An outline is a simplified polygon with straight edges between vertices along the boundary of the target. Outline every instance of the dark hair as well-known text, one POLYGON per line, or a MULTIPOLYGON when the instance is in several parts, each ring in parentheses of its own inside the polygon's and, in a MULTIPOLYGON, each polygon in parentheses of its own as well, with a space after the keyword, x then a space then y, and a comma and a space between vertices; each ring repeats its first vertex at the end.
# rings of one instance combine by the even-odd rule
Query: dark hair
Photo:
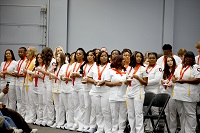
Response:
POLYGON ((36 56, 35 65, 35 67, 38 67, 39 66, 38 57, 40 54, 42 58, 42 54, 40 53, 39 52, 36 56))
POLYGON ((125 48, 122 50, 122 54, 125 54, 123 53, 127 52, 131 55, 130 56, 132 55, 132 51, 129 49, 125 48))
MULTIPOLYGON (((60 67, 64 64, 65 64, 65 54, 63 53, 59 53, 60 55, 60 64, 61 62, 60 67)), ((57 65, 58 63, 56 58, 56 60, 57 65)))
POLYGON ((20 47, 19 49, 24 49, 22 50, 26 51, 28 50, 24 47, 20 47))
POLYGON ((80 69, 79 73, 80 71, 80 74, 83 74, 84 73, 83 68, 86 63, 88 63, 87 56, 90 54, 88 53, 92 53, 94 56, 94 62, 96 60, 96 56, 94 51, 93 50, 89 50, 86 54, 86 58, 85 62, 81 65, 80 69))
POLYGON ((130 66, 134 68, 135 67, 137 63, 136 62, 136 55, 139 53, 141 55, 142 59, 140 63, 141 66, 144 66, 143 61, 144 63, 144 57, 142 53, 138 51, 136 51, 134 56, 133 54, 131 57, 131 59, 130 66))
POLYGON ((10 51, 11 52, 12 60, 15 60, 15 57, 13 51, 11 49, 7 49, 5 52, 4 57, 4 61, 7 61, 6 54, 7 51, 10 51))
POLYGON ((108 57, 107 62, 109 62, 109 57, 108 53, 104 51, 100 51, 98 55, 96 64, 99 65, 101 64, 100 58, 103 53, 106 53, 107 57, 108 57))
POLYGON ((42 49, 41 53, 43 61, 43 62, 45 65, 46 70, 48 68, 53 57, 53 52, 51 48, 49 47, 44 47, 46 48, 42 49))
POLYGON ((112 57, 112 53, 116 51, 117 51, 120 56, 121 54, 121 52, 119 50, 115 49, 113 50, 112 51, 110 55, 111 60, 113 60, 112 57))
POLYGON ((124 71, 126 71, 126 69, 123 65, 122 67, 123 56, 121 55, 117 55, 113 60, 111 64, 111 68, 116 68, 117 69, 121 66, 124 71))
POLYGON ((150 55, 154 55, 156 58, 157 60, 158 58, 158 54, 155 52, 149 52, 148 54, 148 58, 150 55))
POLYGON ((76 56, 77 51, 79 51, 79 50, 83 52, 83 57, 84 55, 83 61, 86 61, 86 53, 84 49, 82 48, 78 48, 75 53, 75 61, 77 61, 76 56))
POLYGON ((176 62, 174 58, 172 57, 174 56, 167 56, 164 64, 166 64, 164 66, 163 75, 163 79, 167 79, 171 74, 174 74, 176 67, 176 62), (167 58, 171 58, 173 62, 172 70, 170 72, 169 68, 170 69, 167 63, 167 58))
POLYGON ((162 48, 164 50, 172 50, 172 46, 169 44, 164 44, 162 48))
MULTIPOLYGON (((72 52, 70 55, 69 60, 69 64, 71 61, 71 56, 74 54, 75 56, 75 53, 76 52, 72 52)), ((75 57, 74 55, 74 59, 75 57)))
POLYGON ((193 52, 191 51, 190 51, 186 52, 186 54, 184 56, 183 64, 184 62, 185 64, 185 58, 187 57, 188 58, 192 58, 193 60, 192 64, 189 65, 192 66, 195 64, 195 56, 193 52))

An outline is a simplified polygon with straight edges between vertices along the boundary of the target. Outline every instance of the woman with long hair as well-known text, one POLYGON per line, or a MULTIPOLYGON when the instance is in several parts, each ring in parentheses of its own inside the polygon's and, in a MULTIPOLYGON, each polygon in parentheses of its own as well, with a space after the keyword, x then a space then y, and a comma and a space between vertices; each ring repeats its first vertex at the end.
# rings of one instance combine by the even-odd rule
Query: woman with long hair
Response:
POLYGON ((5 97, 3 98, 3 102, 5 103, 8 108, 15 110, 16 108, 16 99, 15 82, 15 78, 16 80, 14 72, 16 68, 17 64, 16 60, 15 62, 15 57, 13 51, 11 49, 7 49, 5 52, 4 57, 4 62, 1 63, 1 70, 0 68, 1 72, 0 74, 1 80, 1 88, 2 88, 7 84, 5 83, 10 82, 9 91, 5 97))
POLYGON ((131 62, 130 66, 133 68, 128 76, 127 81, 128 86, 127 91, 127 99, 128 115, 128 119, 130 124, 131 130, 130 132, 133 133, 142 133, 144 132, 143 117, 143 106, 145 94, 144 88, 148 83, 148 75, 146 71, 145 67, 143 63, 144 61, 144 57, 142 53, 137 51, 136 51, 134 56, 131 57, 131 62))
MULTIPOLYGON (((171 56, 167 56, 169 57, 166 57, 163 73, 163 76, 161 80, 161 85, 162 83, 161 87, 162 87, 161 89, 161 93, 168 93, 172 97, 174 94, 173 88, 174 86, 172 82, 172 78, 177 67, 175 59, 171 56)), ((176 131, 177 125, 177 121, 176 117, 177 115, 177 111, 175 103, 175 100, 171 98, 170 98, 167 105, 165 110, 167 121, 169 126, 170 132, 174 133, 176 131)))
POLYGON ((34 92, 34 87, 33 78, 30 76, 33 74, 33 70, 35 65, 35 62, 36 58, 35 58, 37 54, 37 49, 33 47, 28 47, 27 50, 26 58, 27 56, 27 58, 25 67, 23 71, 25 76, 25 83, 24 81, 25 88, 26 110, 26 114, 25 119, 27 123, 31 123, 35 122, 36 118, 36 109, 34 104, 36 99, 35 99, 32 97, 34 92))
POLYGON ((112 60, 111 67, 111 68, 105 78, 105 85, 109 86, 110 88, 110 92, 109 101, 111 110, 112 120, 112 132, 114 132, 123 133, 126 125, 127 114, 126 103, 126 91, 127 85, 123 84, 126 80, 126 70, 124 66, 125 60, 124 60, 122 55, 118 55, 112 60))
POLYGON ((74 107, 72 93, 73 90, 72 85, 72 81, 70 77, 71 71, 71 66, 75 61, 74 59, 75 53, 72 53, 70 56, 68 64, 63 64, 60 70, 59 76, 61 80, 61 87, 60 91, 61 95, 60 102, 60 109, 59 113, 60 117, 60 122, 67 122, 62 126, 60 127, 63 129, 69 129, 73 127, 74 123, 74 107))
POLYGON ((35 67, 32 75, 31 75, 33 79, 34 84, 33 95, 32 93, 32 98, 36 100, 34 100, 34 105, 37 111, 37 118, 35 122, 33 123, 37 125, 38 125, 42 124, 43 118, 43 111, 44 103, 43 98, 44 78, 44 74, 40 73, 42 72, 37 71, 37 68, 44 68, 44 66, 41 53, 37 54, 35 63, 35 67))
POLYGON ((84 90, 84 100, 85 106, 84 121, 84 127, 83 132, 87 131, 89 128, 90 121, 91 107, 91 98, 89 94, 90 90, 91 90, 92 86, 91 84, 87 84, 87 75, 91 70, 92 68, 95 64, 95 52, 94 54, 93 50, 89 50, 86 54, 86 60, 84 64, 80 67, 80 70, 83 75, 82 82, 84 87, 83 92, 84 90))
POLYGON ((45 75, 44 80, 44 87, 43 96, 44 104, 43 117, 43 121, 41 125, 44 126, 49 126, 53 125, 54 121, 54 108, 53 101, 52 86, 52 82, 49 77, 51 73, 53 73, 54 68, 55 70, 54 64, 56 64, 56 60, 53 57, 53 52, 51 48, 47 47, 45 47, 41 52, 42 57, 44 65, 44 69, 42 68, 37 68, 37 71, 43 73, 45 75))
POLYGON ((111 118, 111 114, 109 102, 109 87, 105 86, 105 77, 108 72, 109 68, 110 70, 110 65, 108 55, 108 53, 104 51, 100 51, 102 52, 99 52, 98 57, 96 64, 88 74, 88 77, 87 82, 93 84, 90 92, 92 103, 91 115, 90 124, 90 130, 89 128, 88 132, 94 132, 97 124, 98 130, 95 132, 100 133, 104 131, 107 133, 111 132, 112 125, 111 118), (95 121, 96 119, 96 123, 95 121))
POLYGON ((181 132, 186 133, 195 133, 196 131, 196 105, 199 100, 199 93, 198 88, 199 90, 200 76, 200 69, 199 65, 196 65, 195 62, 195 56, 193 52, 189 51, 184 55, 184 57, 183 64, 178 66, 175 71, 174 78, 173 76, 172 80, 175 84, 174 89, 174 96, 171 98, 175 99, 177 107, 177 110, 180 117, 181 127, 181 132))
POLYGON ((60 70, 63 65, 64 63, 65 65, 65 54, 63 53, 59 53, 58 55, 57 53, 56 60, 56 65, 55 69, 54 69, 52 74, 49 75, 51 76, 49 76, 52 81, 52 89, 54 101, 55 112, 56 116, 55 119, 56 117, 55 123, 51 126, 49 127, 56 128, 60 128, 64 123, 64 121, 60 121, 60 111, 63 110, 63 106, 60 106, 61 100, 61 94, 60 96, 61 90, 61 81, 59 76, 60 70))

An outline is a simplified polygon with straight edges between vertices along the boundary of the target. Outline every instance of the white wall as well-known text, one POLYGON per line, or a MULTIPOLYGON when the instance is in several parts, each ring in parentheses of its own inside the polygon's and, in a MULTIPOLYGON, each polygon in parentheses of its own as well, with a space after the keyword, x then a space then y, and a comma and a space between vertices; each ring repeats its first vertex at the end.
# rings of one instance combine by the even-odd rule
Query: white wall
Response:
POLYGON ((68 32, 69 30, 68 38, 69 50, 70 52, 75 51, 78 47, 82 47, 88 50, 95 48, 100 48, 105 45, 109 50, 109 52, 114 49, 122 50, 124 48, 129 48, 134 51, 136 50, 144 52, 148 50, 152 51, 159 52, 162 46, 162 39, 163 17, 163 0, 124 0, 126 1, 118 0, 69 0, 69 23, 68 32))
POLYGON ((174 25, 174 51, 178 51, 180 48, 184 48, 188 50, 193 51, 197 54, 195 47, 195 43, 199 41, 200 41, 200 7, 199 9, 200 4, 200 0, 175 0, 175 6, 174 25))

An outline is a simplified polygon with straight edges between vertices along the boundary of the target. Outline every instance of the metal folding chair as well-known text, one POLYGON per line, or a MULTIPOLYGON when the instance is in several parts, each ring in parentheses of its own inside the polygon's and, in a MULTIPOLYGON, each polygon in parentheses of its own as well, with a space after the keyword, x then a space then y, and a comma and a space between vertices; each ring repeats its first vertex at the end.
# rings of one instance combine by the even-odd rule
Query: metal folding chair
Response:
POLYGON ((157 132, 157 129, 159 122, 160 119, 164 119, 164 121, 166 125, 168 133, 170 133, 170 132, 166 118, 165 111, 164 111, 168 102, 170 98, 170 95, 165 93, 159 93, 161 94, 156 94, 156 95, 152 102, 150 106, 148 107, 147 112, 144 116, 144 120, 146 119, 150 119, 153 127, 153 131, 154 133, 157 132), (158 107, 159 109, 159 114, 157 115, 152 114, 151 109, 153 107, 158 107), (154 120, 157 120, 155 126, 154 124, 154 120))

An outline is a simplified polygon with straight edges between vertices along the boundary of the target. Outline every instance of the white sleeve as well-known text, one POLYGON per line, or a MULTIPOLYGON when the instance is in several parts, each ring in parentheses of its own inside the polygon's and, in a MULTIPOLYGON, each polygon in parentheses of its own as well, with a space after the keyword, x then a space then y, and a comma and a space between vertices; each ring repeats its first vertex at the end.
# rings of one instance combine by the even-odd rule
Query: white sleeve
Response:
POLYGON ((0 94, 0 99, 2 99, 3 98, 5 94, 2 92, 0 94))
POLYGON ((111 77, 112 69, 109 69, 106 74, 104 80, 107 81, 111 81, 111 77))
POLYGON ((154 78, 153 79, 149 79, 148 77, 148 85, 154 85, 159 84, 162 77, 162 69, 161 68, 157 68, 155 72, 154 78))

